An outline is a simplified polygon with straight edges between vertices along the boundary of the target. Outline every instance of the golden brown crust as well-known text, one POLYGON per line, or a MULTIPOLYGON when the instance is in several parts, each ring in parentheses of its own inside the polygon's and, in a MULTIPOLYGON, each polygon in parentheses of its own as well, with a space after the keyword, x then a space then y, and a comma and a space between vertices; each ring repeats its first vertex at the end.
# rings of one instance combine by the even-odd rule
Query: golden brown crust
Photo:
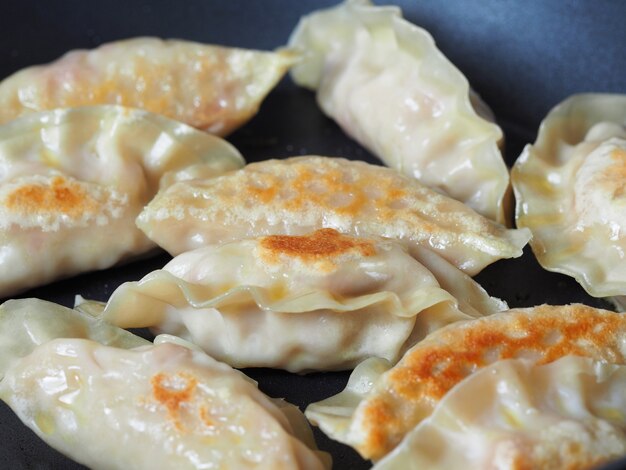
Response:
POLYGON ((42 213, 57 214, 63 214, 77 219, 86 213, 93 213, 97 211, 99 203, 88 194, 83 187, 75 182, 69 181, 59 175, 51 179, 49 186, 36 183, 23 185, 17 188, 6 196, 5 205, 11 211, 24 214, 42 213))
POLYGON ((334 229, 320 229, 308 235, 301 236, 275 235, 264 237, 260 240, 263 258, 269 262, 277 263, 281 254, 309 263, 316 263, 322 261, 329 261, 342 255, 352 253, 358 254, 364 257, 376 255, 376 250, 372 240, 344 236, 334 229))
POLYGON ((220 135, 226 135, 249 119, 258 109, 260 102, 293 63, 296 55, 288 51, 269 52, 230 48, 176 40, 162 40, 155 38, 135 38, 106 44, 90 51, 80 50, 71 52, 50 64, 25 69, 6 79, 0 86, 0 123, 8 122, 25 113, 90 105, 114 104, 147 110, 220 135), (28 89, 25 100, 23 89, 28 89))
POLYGON ((197 182, 197 186, 188 186, 159 199, 153 208, 163 213, 176 214, 179 209, 189 205, 206 212, 207 216, 224 211, 240 217, 237 209, 244 205, 246 217, 263 218, 267 211, 293 218, 295 223, 325 214, 355 220, 373 217, 377 223, 388 225, 389 231, 402 229, 416 237, 458 229, 460 224, 465 232, 477 233, 487 238, 496 238, 504 232, 502 228, 468 210, 466 206, 443 196, 393 170, 360 162, 328 157, 309 156, 292 158, 285 160, 271 160, 250 164, 243 169, 215 179, 197 182), (211 200, 211 206, 207 208, 204 202, 211 200))
POLYGON ((168 416, 173 422, 176 428, 182 431, 182 426, 179 416, 179 410, 182 404, 190 402, 192 400, 197 384, 197 379, 189 373, 178 373, 173 378, 164 373, 158 373, 152 377, 151 381, 154 399, 167 408, 168 416), (184 384, 182 387, 173 385, 180 383, 184 384))
POLYGON ((626 158, 626 150, 620 148, 616 148, 612 153, 612 158, 616 160, 617 160, 618 163, 622 163, 626 158))
POLYGON ((577 355, 614 363, 626 364, 626 358, 621 347, 621 340, 626 332, 626 316, 614 312, 592 308, 584 305, 576 304, 567 306, 552 306, 544 305, 529 309, 516 309, 444 328, 432 334, 407 353, 400 363, 383 376, 384 389, 363 403, 360 409, 366 438, 358 449, 368 458, 380 458, 392 449, 403 435, 432 410, 435 404, 454 386, 477 369, 501 360, 521 357, 530 359, 539 364, 549 363, 567 355, 577 355))
POLYGON ((537 307, 530 315, 528 310, 513 310, 506 313, 507 318, 484 321, 479 320, 456 331, 448 331, 448 335, 442 335, 445 341, 419 348, 416 354, 407 356, 402 367, 389 376, 397 386, 397 390, 408 398, 414 398, 412 384, 419 382, 428 386, 429 395, 438 400, 453 386, 474 370, 499 360, 530 356, 535 359, 538 365, 548 363, 569 354, 587 356, 590 350, 589 345, 610 345, 614 347, 614 331, 626 329, 626 317, 616 313, 607 311, 599 316, 596 309, 581 305, 567 311, 555 313, 546 306, 537 307), (495 328, 496 323, 502 325, 503 329, 495 328))
MULTIPOLYGON (((426 197, 422 188, 400 189, 399 186, 407 186, 408 179, 395 172, 375 166, 361 166, 358 172, 356 167, 341 168, 330 159, 317 159, 310 162, 293 160, 292 174, 281 175, 280 172, 250 171, 244 185, 238 186, 243 187, 247 197, 264 204, 276 204, 291 212, 299 212, 313 206, 342 216, 356 216, 365 212, 375 212, 379 220, 391 220, 398 216, 404 207, 411 204, 411 200, 402 201, 407 197, 419 200, 426 197), (289 183, 287 191, 280 191, 284 184, 286 177, 289 183)), ((249 165, 248 170, 256 169, 253 165, 249 165)), ((426 229, 435 229, 430 224, 426 229)), ((444 203, 443 197, 441 201, 431 203, 444 203)))
MULTIPOLYGON (((102 104, 116 104, 128 107, 136 107, 174 119, 181 118, 180 114, 176 109, 176 104, 184 99, 181 94, 190 90, 180 90, 176 85, 177 76, 170 63, 162 63, 134 54, 125 69, 111 68, 102 80, 96 74, 96 69, 87 75, 88 79, 72 81, 72 93, 59 93, 42 95, 38 108, 45 110, 102 104), (138 86, 130 86, 127 76, 131 70, 132 82, 138 86), (153 78, 160 77, 159 81, 153 78)), ((234 51, 226 48, 213 47, 210 54, 193 56, 189 51, 181 50, 189 61, 194 60, 194 82, 199 83, 210 83, 220 76, 227 77, 232 74, 228 61, 234 51)), ((221 106, 217 98, 196 109, 193 114, 187 117, 188 124, 198 128, 203 128, 217 120, 229 118, 228 111, 221 106)), ((83 61, 87 66, 90 52, 81 52, 77 54, 84 54, 83 61)))
POLYGON ((608 186, 612 191, 613 198, 618 199, 623 198, 626 191, 626 150, 620 148, 616 148, 611 153, 611 160, 615 163, 605 170, 602 175, 603 179, 605 178, 610 185, 608 186))
POLYGON ((206 406, 201 406, 199 410, 199 412, 200 418, 203 424, 208 427, 215 427, 216 423, 206 406))
POLYGON ((405 242, 410 249, 417 246, 428 247, 466 273, 474 274, 496 259, 520 256, 530 232, 509 230, 481 216, 462 203, 449 198, 391 169, 362 162, 330 157, 303 156, 280 160, 270 160, 249 164, 244 168, 215 178, 201 179, 173 185, 155 197, 138 218, 137 225, 156 242, 174 255, 199 246, 197 240, 207 243, 223 243, 239 239, 275 234, 303 234, 321 227, 336 229, 340 232, 357 236, 368 235, 391 238, 405 242), (173 232, 168 225, 173 218, 175 227, 173 232))

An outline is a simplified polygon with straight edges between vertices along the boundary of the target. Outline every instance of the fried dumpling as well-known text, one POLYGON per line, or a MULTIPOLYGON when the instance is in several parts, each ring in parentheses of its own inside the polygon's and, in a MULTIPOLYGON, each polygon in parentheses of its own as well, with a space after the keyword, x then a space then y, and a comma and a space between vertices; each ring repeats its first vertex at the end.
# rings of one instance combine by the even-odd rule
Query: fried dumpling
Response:
POLYGON ((431 415, 410 432, 397 448, 374 466, 374 470, 440 470, 537 468, 549 470, 597 468, 601 464, 626 454, 626 366, 610 364, 576 356, 567 356, 551 363, 537 367, 522 359, 500 361, 473 374, 454 387, 437 405, 431 415))
POLYGON ((108 104, 138 108, 160 114, 221 136, 228 134, 243 124, 257 112, 261 102, 294 62, 296 56, 289 51, 267 52, 222 47, 179 40, 165 40, 143 37, 109 43, 92 50, 76 50, 47 65, 30 67, 17 72, 0 83, 0 123, 6 123, 24 114, 60 108, 108 104))
POLYGON ((155 246, 135 225, 135 218, 159 189, 180 180, 219 174, 243 166, 243 160, 238 151, 225 141, 185 125, 151 113, 114 106, 102 106, 59 110, 29 115, 0 127, 0 297, 7 296, 21 290, 85 271, 106 268, 126 258, 144 253, 155 246))
POLYGON ((322 229, 303 236, 274 235, 201 248, 177 256, 161 270, 154 271, 138 282, 123 283, 112 295, 106 305, 92 302, 78 304, 78 308, 97 313, 101 318, 123 328, 151 327, 155 333, 169 333, 186 339, 198 345, 210 355, 235 367, 263 367, 282 368, 294 372, 321 370, 351 369, 368 357, 381 357, 395 363, 402 352, 430 332, 455 321, 464 320, 506 309, 506 303, 491 298, 469 277, 464 283, 478 295, 464 295, 464 302, 470 303, 467 314, 461 311, 455 298, 441 287, 432 273, 408 254, 404 246, 389 240, 360 238, 343 235, 332 229, 322 229))
POLYGON ((504 359, 522 358, 541 365, 571 354, 617 364, 626 364, 626 349, 623 338, 626 333, 626 315, 593 308, 578 304, 566 306, 542 306, 526 309, 514 309, 474 320, 452 324, 431 334, 408 351, 395 367, 379 359, 369 359, 355 369, 345 390, 338 395, 309 406, 306 411, 307 417, 331 437, 352 446, 365 458, 378 460, 396 447, 408 432, 432 413, 435 406, 456 384, 480 368, 504 359))
POLYGON ((209 244, 273 234, 301 235, 320 228, 333 228, 345 234, 382 236, 402 241, 410 245, 411 251, 420 245, 435 252, 465 273, 472 275, 497 259, 520 256, 531 234, 526 230, 510 230, 481 216, 465 205, 430 189, 415 180, 390 169, 362 162, 328 157, 306 156, 279 160, 269 160, 248 165, 244 168, 218 177, 175 184, 155 197, 137 219, 137 225, 154 241, 173 255, 209 244))
POLYGON ((541 265, 546 269, 573 276, 590 295, 597 297, 619 296, 615 299, 624 306, 624 300, 619 297, 626 295, 626 264, 624 260, 626 248, 626 172, 626 95, 596 94, 584 94, 572 96, 551 110, 541 125, 536 142, 526 147, 513 168, 512 179, 517 201, 516 218, 517 226, 530 228, 533 233, 532 249, 541 265))
MULTIPOLYGON (((100 344, 101 334, 87 340, 93 333, 118 329, 68 309, 35 299, 7 302, 0 307, 0 332, 10 323, 11 330, 26 338, 33 329, 41 335, 28 341, 27 349, 15 342, 0 343, 0 358, 11 357, 0 370, 0 396, 31 429, 48 444, 77 461, 92 468, 113 469, 178 468, 215 468, 320 469, 329 468, 329 457, 312 449, 312 435, 302 414, 293 406, 279 400, 271 400, 257 389, 256 383, 241 373, 178 340, 158 336, 154 344, 138 339, 140 346, 129 349, 132 341, 108 341, 111 345, 100 344), (68 325, 62 337, 53 339, 59 332, 53 321, 60 315, 68 325), (28 319, 28 326, 19 330, 22 316, 28 319), (65 337, 73 329, 78 337, 65 337), (72 325, 71 316, 78 320, 72 325), (86 331, 80 330, 91 322, 86 331)), ((121 331, 120 336, 134 336, 121 331)))
POLYGON ((338 122, 345 131, 388 165, 470 206, 484 216, 502 223, 508 222, 510 207, 509 174, 498 146, 503 134, 500 127, 479 115, 486 106, 470 88, 466 78, 437 48, 429 33, 403 19, 399 8, 391 6, 372 6, 368 0, 349 0, 336 7, 315 12, 303 17, 288 43, 302 54, 302 59, 293 68, 292 75, 297 84, 317 90, 317 100, 323 111, 338 122))

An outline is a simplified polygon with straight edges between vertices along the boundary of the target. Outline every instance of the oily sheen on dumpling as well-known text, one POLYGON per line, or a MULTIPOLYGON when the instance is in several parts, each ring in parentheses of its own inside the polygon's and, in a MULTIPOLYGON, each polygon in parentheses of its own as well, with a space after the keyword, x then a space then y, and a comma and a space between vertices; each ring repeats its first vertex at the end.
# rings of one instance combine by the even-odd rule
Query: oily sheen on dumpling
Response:
POLYGON ((624 170, 626 166, 626 95, 596 94, 583 94, 570 97, 550 111, 541 125, 536 142, 526 147, 513 168, 512 179, 517 201, 516 212, 517 226, 530 228, 533 234, 531 246, 540 264, 546 269, 573 276, 590 295, 597 297, 614 297, 618 304, 625 305, 622 296, 626 295, 626 264, 623 259, 626 248, 626 206, 624 170))
POLYGON ((425 267, 408 254, 405 247, 390 240, 350 237, 331 229, 322 229, 303 236, 274 235, 201 248, 177 256, 161 270, 154 271, 139 281, 122 284, 112 295, 106 305, 92 302, 80 303, 77 308, 95 312, 102 319, 124 328, 151 327, 155 333, 167 333, 182 337, 198 345, 210 355, 235 367, 264 367, 281 368, 296 372, 353 368, 367 357, 381 357, 395 363, 402 352, 430 332, 455 321, 465 320, 506 309, 506 303, 490 298, 469 276, 463 283, 472 294, 465 292, 461 304, 439 284, 436 277, 425 267))
POLYGON ((567 356, 551 363, 537 367, 524 359, 514 359, 497 362, 469 376, 453 388, 437 405, 432 414, 413 429, 397 448, 374 466, 374 470, 453 470, 497 468, 540 468, 546 470, 560 470, 565 468, 590 469, 626 454, 626 366, 610 364, 576 356, 567 356))
POLYGON ((104 106, 59 110, 25 116, 0 128, 0 297, 60 278, 91 270, 107 268, 123 259, 141 254, 155 246, 135 225, 135 218, 157 191, 179 180, 218 174, 243 166, 243 159, 231 145, 220 139, 185 125, 151 113, 114 106, 104 106))
POLYGON ((301 413, 294 407, 279 400, 271 400, 257 389, 256 383, 241 373, 195 349, 185 346, 181 339, 157 338, 154 345, 138 338, 140 346, 129 349, 130 343, 105 345, 99 342, 99 332, 120 329, 59 306, 34 299, 7 302, 0 307, 0 326, 11 324, 21 337, 28 337, 27 331, 42 331, 41 336, 28 342, 28 350, 14 343, 0 343, 1 357, 11 356, 0 371, 0 396, 33 431, 50 445, 78 462, 93 468, 112 469, 178 468, 273 469, 329 469, 329 457, 312 449, 299 438, 314 446, 311 433, 301 413), (59 312, 68 325, 74 316, 76 323, 68 328, 78 332, 78 337, 53 337, 58 333, 53 323, 59 312), (20 332, 19 324, 23 315, 31 322, 20 332), (91 323, 88 334, 80 332, 83 323, 91 323))
POLYGON ((50 64, 30 67, 15 73, 0 83, 0 123, 6 123, 24 114, 60 108, 108 104, 139 108, 166 116, 221 136, 228 134, 243 124, 256 113, 262 101, 296 59, 288 50, 275 53, 223 47, 179 40, 162 40, 157 38, 143 37, 112 42, 91 50, 78 50, 70 52, 50 64))
POLYGON ((352 446, 365 458, 379 460, 396 447, 409 431, 430 415, 439 401, 458 383, 477 370, 503 359, 523 358, 539 365, 551 362, 571 354, 616 364, 626 364, 626 348, 623 339, 626 329, 626 315, 593 308, 578 304, 566 306, 541 306, 525 309, 513 309, 470 321, 455 323, 434 332, 410 349, 395 366, 379 359, 369 359, 355 369, 345 390, 336 396, 310 405, 306 411, 307 417, 331 437, 352 446))
POLYGON ((292 75, 297 84, 317 90, 317 101, 324 112, 338 122, 345 132, 366 147, 388 165, 466 204, 490 219, 506 224, 510 210, 509 174, 497 144, 504 136, 498 125, 481 116, 481 110, 488 109, 470 89, 467 79, 437 48, 429 33, 403 19, 399 8, 392 6, 374 6, 367 0, 349 0, 335 7, 314 12, 303 17, 290 38, 289 45, 302 54, 302 59, 293 68, 292 75))
POLYGON ((421 246, 433 251, 467 274, 473 275, 497 259, 520 256, 530 234, 525 230, 510 230, 481 216, 462 203, 440 194, 415 180, 390 169, 362 162, 330 157, 305 156, 279 160, 269 160, 248 165, 244 169, 213 178, 198 179, 180 184, 175 184, 158 194, 138 217, 137 224, 150 238, 173 255, 206 245, 272 234, 301 235, 320 228, 332 228, 346 234, 380 236, 399 240, 409 245, 411 251, 421 246))

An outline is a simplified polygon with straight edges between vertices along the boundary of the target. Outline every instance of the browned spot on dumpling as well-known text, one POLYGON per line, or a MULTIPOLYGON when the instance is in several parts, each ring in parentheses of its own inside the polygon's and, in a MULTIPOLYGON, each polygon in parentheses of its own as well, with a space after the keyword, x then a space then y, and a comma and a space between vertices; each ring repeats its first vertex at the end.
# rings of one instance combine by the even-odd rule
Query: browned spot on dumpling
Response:
POLYGON ((83 214, 96 212, 98 205, 97 201, 90 196, 80 184, 64 179, 61 175, 52 179, 49 185, 35 183, 21 186, 6 196, 5 203, 6 207, 12 211, 26 214, 41 213, 65 214, 71 217, 77 217, 83 214))
POLYGON ((619 148, 617 148, 612 151, 611 155, 612 159, 616 160, 619 163, 623 165, 626 161, 626 150, 619 148))
POLYGON ((206 407, 202 406, 201 406, 199 410, 199 415, 201 420, 206 426, 211 427, 215 426, 215 422, 212 418, 209 411, 208 411, 206 407))
POLYGON ((616 148, 611 153, 611 158, 614 164, 610 166, 610 168, 605 171, 603 176, 612 184, 613 196, 615 198, 623 198, 626 191, 626 150, 620 148, 616 148))
POLYGON ((344 216, 352 216, 375 211, 378 219, 388 219, 398 212, 392 203, 407 195, 406 191, 395 188, 403 184, 402 177, 379 167, 361 167, 362 172, 352 171, 352 168, 341 169, 328 160, 331 165, 323 166, 316 166, 303 162, 295 164, 295 174, 290 183, 290 188, 293 192, 292 196, 285 202, 285 209, 292 211, 299 211, 310 205, 344 216))
MULTIPOLYGON (((42 96, 39 105, 40 109, 53 109, 57 107, 73 107, 98 104, 113 104, 144 109, 174 119, 181 119, 181 113, 176 108, 179 103, 189 101, 184 94, 190 91, 177 86, 175 73, 171 64, 161 64, 157 61, 152 61, 135 54, 126 64, 124 73, 119 67, 113 66, 105 70, 105 74, 99 74, 97 70, 90 70, 86 73, 71 76, 71 85, 68 92, 57 86, 57 93, 42 96)), ((214 102, 218 98, 211 96, 210 103, 213 109, 187 107, 194 112, 186 116, 189 124, 201 128, 208 122, 212 122, 220 112, 225 113, 214 102)), ((226 51, 215 48, 215 58, 220 60, 210 67, 209 71, 216 75, 228 73, 227 65, 224 59, 226 51)), ((197 58, 194 73, 187 75, 196 83, 207 79, 206 59, 197 58)), ((58 80, 67 80, 67 74, 59 73, 58 80)), ((68 67, 75 67, 78 65, 72 64, 68 67)))
POLYGON ((379 458, 392 449, 406 432, 431 412, 437 402, 454 386, 474 371, 500 360, 522 357, 532 360, 538 365, 552 362, 567 355, 576 355, 616 363, 626 363, 626 359, 620 347, 626 330, 626 315, 576 304, 567 306, 541 306, 530 309, 517 309, 456 325, 437 331, 406 354, 400 363, 383 376, 386 384, 386 391, 364 403, 362 411, 367 437, 360 450, 367 458, 379 458))
POLYGON ((366 443, 366 453, 374 458, 380 458, 385 454, 380 452, 380 449, 387 449, 389 446, 389 438, 388 429, 402 424, 402 420, 399 414, 399 410, 394 409, 393 405, 382 397, 370 400, 366 412, 366 424, 368 428, 368 433, 366 443), (373 423, 384 423, 384 426, 375 427, 373 423))
POLYGON ((4 123, 29 112, 90 105, 113 104, 148 110, 220 135, 229 134, 257 112, 260 102, 296 59, 296 53, 284 51, 274 53, 222 47, 177 40, 164 41, 153 38, 137 38, 107 44, 90 51, 74 51, 48 65, 33 67, 19 72, 5 80, 0 88, 4 103, 11 104, 0 109, 0 122, 4 123), (28 90, 26 101, 22 97, 24 89, 28 90))
POLYGON ((263 204, 267 204, 274 200, 278 193, 278 189, 279 183, 276 178, 275 178, 270 175, 263 175, 263 177, 256 180, 256 184, 251 184, 246 187, 246 190, 252 198, 263 204))
POLYGON ((280 255, 286 255, 307 262, 324 262, 348 253, 354 253, 365 257, 374 255, 376 251, 374 244, 371 240, 355 238, 346 236, 333 229, 320 229, 308 235, 301 236, 275 235, 265 237, 261 239, 260 244, 263 249, 264 258, 271 262, 277 262, 280 255))
POLYGON ((164 373, 157 373, 151 380, 153 395, 157 402, 165 406, 168 412, 168 417, 171 419, 178 430, 182 430, 182 425, 179 418, 179 412, 181 405, 191 401, 197 385, 197 379, 192 375, 185 373, 179 373, 173 376, 169 376, 164 373))
POLYGON ((356 161, 318 156, 305 156, 252 163, 240 170, 227 173, 217 177, 176 183, 155 197, 137 219, 140 227, 162 246, 175 254, 195 246, 197 240, 214 243, 222 243, 255 236, 288 233, 299 233, 318 228, 333 228, 352 235, 370 234, 405 242, 411 250, 418 246, 428 247, 465 272, 472 275, 496 259, 520 256, 522 247, 530 236, 530 231, 511 231, 481 216, 462 203, 451 199, 391 169, 356 161), (168 228, 170 218, 177 229, 173 231, 168 228))

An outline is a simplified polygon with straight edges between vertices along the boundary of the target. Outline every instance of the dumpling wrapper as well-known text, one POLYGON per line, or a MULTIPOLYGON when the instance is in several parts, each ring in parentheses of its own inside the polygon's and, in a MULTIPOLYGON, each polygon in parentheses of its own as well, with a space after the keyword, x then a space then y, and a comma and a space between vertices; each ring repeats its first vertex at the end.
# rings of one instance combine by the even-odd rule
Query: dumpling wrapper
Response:
POLYGON ((368 0, 349 0, 335 7, 314 12, 303 17, 290 38, 289 45, 302 54, 302 60, 295 65, 291 73, 297 84, 317 91, 317 101, 324 112, 338 122, 345 132, 367 148, 388 165, 468 205, 481 214, 500 223, 508 223, 511 203, 508 171, 497 144, 504 138, 501 128, 483 117, 492 113, 470 88, 467 79, 437 48, 429 33, 403 19, 399 8, 392 6, 372 6, 368 0))
POLYGON ((361 236, 380 236, 399 240, 409 245, 411 252, 421 246, 435 252, 468 275, 474 275, 487 265, 501 258, 519 257, 531 234, 526 230, 510 230, 478 214, 464 204, 438 193, 415 180, 390 169, 357 161, 319 156, 305 156, 279 160, 271 160, 250 164, 242 169, 214 178, 206 178, 173 185, 156 196, 138 217, 137 224, 150 238, 173 255, 203 246, 245 238, 276 234, 301 235, 320 228, 333 228, 343 233, 361 236))
POLYGON ((106 346, 127 349, 150 345, 150 342, 142 338, 102 320, 96 319, 85 313, 70 309, 54 303, 36 299, 8 300, 0 306, 0 381, 4 376, 7 370, 22 358, 27 356, 35 349, 41 345, 58 338, 79 338, 92 340, 106 346))
POLYGON ((536 366, 526 360, 516 359, 497 362, 473 374, 454 387, 437 405, 432 414, 409 433, 397 448, 374 466, 374 470, 455 470, 497 468, 540 468, 546 470, 558 470, 566 468, 590 469, 626 454, 626 366, 595 362, 587 358, 568 356, 549 364, 536 366))
POLYGON ((112 106, 97 106, 53 111, 25 116, 0 128, 0 298, 22 290, 86 271, 107 268, 125 259, 139 255, 153 248, 154 244, 135 225, 135 218, 159 190, 179 180, 220 174, 243 166, 244 160, 234 147, 222 140, 178 122, 147 112, 112 106))
POLYGON ((352 374, 344 391, 323 401, 309 405, 305 413, 311 422, 317 425, 330 437, 353 447, 365 458, 379 460, 396 447, 409 431, 430 415, 439 401, 458 383, 477 370, 503 359, 522 358, 539 365, 551 362, 571 354, 617 364, 626 364, 626 345, 623 340, 626 330, 626 316, 614 312, 588 307, 578 303, 567 306, 541 306, 525 309, 513 309, 470 321, 455 323, 434 332, 405 353, 401 360, 394 366, 380 359, 371 359, 359 365, 352 374))
POLYGON ((77 308, 95 313, 101 318, 123 328, 149 327, 156 333, 169 333, 193 342, 214 358, 236 367, 262 367, 281 368, 294 372, 351 369, 368 357, 381 357, 395 363, 404 351, 429 333, 454 321, 465 320, 506 309, 504 302, 491 298, 468 276, 464 281, 471 292, 460 306, 452 294, 441 288, 435 276, 407 253, 406 248, 390 240, 349 237, 331 229, 324 229, 302 236, 275 235, 200 248, 177 256, 162 269, 152 272, 138 282, 126 282, 116 289, 107 303, 92 302, 78 303, 77 308))
POLYGON ((7 302, 0 307, 0 332, 8 329, 24 339, 33 331, 38 334, 27 342, 27 348, 13 341, 0 343, 2 363, 0 396, 32 430, 48 444, 77 461, 92 468, 111 469, 179 468, 218 468, 318 469, 331 468, 327 454, 315 451, 310 428, 297 408, 282 401, 270 399, 257 389, 256 383, 241 373, 174 338, 158 336, 153 344, 120 329, 63 307, 34 299, 7 302), (55 324, 60 319, 62 328, 55 324))
POLYGON ((551 110, 542 123, 535 144, 526 146, 513 168, 512 179, 517 201, 516 210, 517 226, 530 228, 533 234, 531 246, 540 264, 546 269, 573 276, 591 296, 598 297, 617 296, 616 302, 623 308, 626 291, 626 196, 624 191, 626 166, 626 95, 602 94, 583 94, 572 96, 551 110))
POLYGON ((228 134, 246 122, 257 112, 261 102, 294 62, 297 57, 290 51, 266 52, 208 45, 187 41, 142 37, 108 43, 92 50, 78 50, 70 52, 50 64, 30 67, 17 72, 0 83, 0 123, 6 123, 24 114, 61 108, 108 104, 138 108, 160 114, 221 136, 228 134))

